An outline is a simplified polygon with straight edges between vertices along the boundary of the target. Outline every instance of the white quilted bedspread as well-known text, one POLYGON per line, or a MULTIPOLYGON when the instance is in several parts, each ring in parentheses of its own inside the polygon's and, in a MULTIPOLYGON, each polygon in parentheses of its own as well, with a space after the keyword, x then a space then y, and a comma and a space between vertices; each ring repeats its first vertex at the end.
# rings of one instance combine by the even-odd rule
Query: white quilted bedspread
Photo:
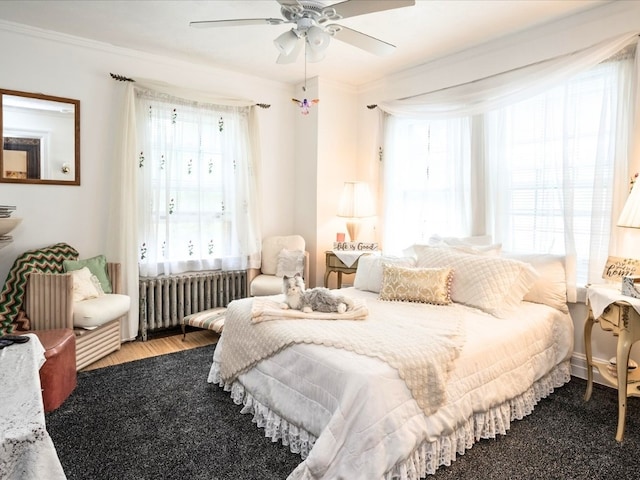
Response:
MULTIPOLYGON (((405 304, 403 309, 399 309, 397 302, 377 302, 376 307, 364 320, 319 320, 303 318, 283 319, 260 323, 252 323, 255 303, 264 303, 265 298, 282 302, 283 295, 273 297, 249 298, 237 301, 229 305, 225 322, 225 346, 221 358, 221 377, 226 382, 231 382, 241 372, 288 346, 298 343, 315 344, 339 348, 380 359, 395 368, 408 387, 420 407, 428 414, 435 412, 444 402, 446 383, 452 363, 458 355, 464 339, 461 317, 461 306, 451 305, 437 307, 438 316, 426 317, 419 315, 420 304, 405 304)), ((355 304, 366 303, 355 298, 355 304)))
MULTIPOLYGON (((461 319, 467 338, 446 383, 445 404, 436 413, 426 416, 395 369, 381 360, 342 349, 315 344, 294 344, 259 362, 237 377, 235 401, 245 401, 245 411, 260 409, 271 421, 263 425, 274 440, 287 437, 293 451, 299 451, 304 461, 290 474, 289 480, 309 479, 335 480, 419 479, 424 471, 434 472, 438 465, 447 464, 477 439, 508 431, 509 413, 501 425, 490 424, 496 417, 485 413, 506 411, 502 408, 518 396, 526 403, 517 418, 529 413, 537 399, 528 395, 534 384, 559 365, 567 366, 573 348, 573 325, 569 316, 547 306, 523 302, 510 318, 497 318, 476 309, 452 304, 450 312, 461 319), (298 440, 296 450, 293 447, 294 436, 298 440)), ((420 318, 435 315, 442 317, 443 308, 421 304, 378 302, 376 294, 345 288, 340 293, 366 299, 369 311, 420 318)), ((214 360, 208 381, 221 382, 220 369, 231 342, 226 328, 215 351, 214 360)), ((551 383, 557 387, 568 380, 567 369, 551 383)))

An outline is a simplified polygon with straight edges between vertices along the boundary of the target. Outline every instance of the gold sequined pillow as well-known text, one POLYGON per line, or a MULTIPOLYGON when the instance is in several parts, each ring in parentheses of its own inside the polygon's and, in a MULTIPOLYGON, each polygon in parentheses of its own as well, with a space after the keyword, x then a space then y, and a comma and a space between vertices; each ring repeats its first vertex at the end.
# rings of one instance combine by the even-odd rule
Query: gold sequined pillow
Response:
POLYGON ((446 305, 451 303, 450 288, 454 270, 450 268, 416 268, 387 264, 383 264, 383 278, 379 298, 382 300, 416 302, 440 305, 446 305))

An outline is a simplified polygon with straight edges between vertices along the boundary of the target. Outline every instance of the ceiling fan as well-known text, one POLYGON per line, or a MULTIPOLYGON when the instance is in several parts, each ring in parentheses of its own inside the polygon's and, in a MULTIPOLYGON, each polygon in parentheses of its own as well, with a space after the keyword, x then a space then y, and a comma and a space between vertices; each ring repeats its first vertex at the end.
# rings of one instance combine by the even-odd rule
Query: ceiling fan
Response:
POLYGON ((305 59, 313 63, 323 59, 331 37, 377 55, 388 55, 396 49, 394 45, 360 32, 332 22, 360 15, 415 5, 415 0, 347 0, 337 3, 318 0, 276 0, 281 6, 281 13, 284 18, 257 18, 199 21, 190 22, 190 26, 201 28, 256 25, 279 25, 289 23, 296 25, 273 40, 280 53, 276 63, 283 64, 295 62, 301 51, 305 46, 305 59))

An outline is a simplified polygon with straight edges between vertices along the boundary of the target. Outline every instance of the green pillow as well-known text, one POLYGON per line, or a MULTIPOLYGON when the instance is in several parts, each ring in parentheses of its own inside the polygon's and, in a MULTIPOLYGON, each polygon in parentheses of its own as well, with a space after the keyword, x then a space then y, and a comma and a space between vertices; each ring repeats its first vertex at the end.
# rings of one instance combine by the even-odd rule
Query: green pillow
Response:
POLYGON ((90 272, 98 278, 104 292, 108 294, 112 292, 111 282, 107 273, 106 263, 106 258, 103 254, 89 259, 79 260, 63 260, 63 266, 66 272, 74 271, 87 267, 90 271, 90 272))

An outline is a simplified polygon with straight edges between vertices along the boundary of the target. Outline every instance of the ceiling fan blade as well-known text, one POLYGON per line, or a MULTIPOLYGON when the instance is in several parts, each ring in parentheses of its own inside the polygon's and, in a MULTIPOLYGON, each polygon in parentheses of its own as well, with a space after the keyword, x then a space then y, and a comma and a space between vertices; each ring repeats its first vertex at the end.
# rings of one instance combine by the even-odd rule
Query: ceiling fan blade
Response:
POLYGON ((289 55, 281 54, 278 57, 276 63, 279 64, 290 64, 295 62, 303 48, 304 44, 304 38, 299 38, 295 46, 289 55))
POLYGON ((354 46, 361 49, 380 56, 392 54, 396 47, 391 44, 352 29, 339 25, 332 24, 328 26, 329 30, 333 26, 335 31, 333 35, 336 39, 354 46))
POLYGON ((415 0, 346 0, 340 3, 334 4, 324 9, 323 12, 331 12, 331 9, 342 18, 347 18, 355 16, 388 10, 415 5, 415 0))
POLYGON ((190 27, 201 28, 221 27, 234 26, 259 25, 269 24, 267 25, 279 25, 286 22, 282 19, 270 18, 255 18, 253 19, 237 19, 223 20, 201 21, 194 21, 189 23, 190 27))

